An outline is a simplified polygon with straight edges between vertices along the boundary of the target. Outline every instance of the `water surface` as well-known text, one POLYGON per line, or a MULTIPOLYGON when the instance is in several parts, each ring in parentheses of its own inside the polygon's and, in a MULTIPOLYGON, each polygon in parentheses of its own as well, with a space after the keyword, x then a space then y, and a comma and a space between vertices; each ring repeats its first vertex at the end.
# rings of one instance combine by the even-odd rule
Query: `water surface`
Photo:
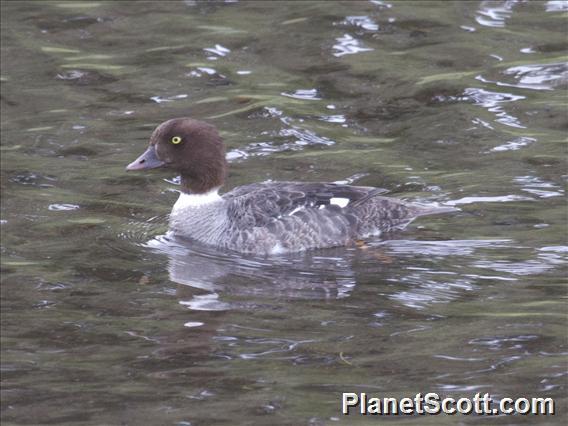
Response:
POLYGON ((384 2, 187 2, 2 2, 1 80, 2 424, 158 424, 162 425, 375 423, 379 419, 340 415, 341 392, 358 392, 399 397, 430 391, 457 398, 487 391, 494 397, 554 397, 558 413, 555 417, 402 417, 389 420, 417 424, 564 424, 566 417, 566 176, 567 3, 558 1, 384 2), (392 197, 459 206, 458 214, 421 218, 404 231, 363 245, 265 259, 224 253, 167 237, 167 216, 177 196, 177 177, 171 173, 125 174, 124 167, 142 151, 153 128, 164 119, 188 115, 216 124, 227 143, 231 170, 226 188, 263 180, 343 181, 386 188, 392 197))

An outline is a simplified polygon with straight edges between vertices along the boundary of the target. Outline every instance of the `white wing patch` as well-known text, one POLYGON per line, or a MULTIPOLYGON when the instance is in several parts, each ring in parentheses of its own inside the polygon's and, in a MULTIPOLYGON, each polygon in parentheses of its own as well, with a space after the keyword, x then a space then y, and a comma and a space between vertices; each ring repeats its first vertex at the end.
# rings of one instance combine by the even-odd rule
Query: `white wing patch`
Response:
POLYGON ((349 198, 333 197, 331 198, 330 199, 330 204, 335 205, 337 205, 342 208, 348 205, 350 201, 349 198))

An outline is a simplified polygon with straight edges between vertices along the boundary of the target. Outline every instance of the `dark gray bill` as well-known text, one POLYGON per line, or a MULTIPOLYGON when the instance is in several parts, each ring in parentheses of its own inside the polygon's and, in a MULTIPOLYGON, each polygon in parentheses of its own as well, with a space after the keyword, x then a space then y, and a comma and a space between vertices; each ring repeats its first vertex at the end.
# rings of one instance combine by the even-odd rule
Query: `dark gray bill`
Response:
POLYGON ((158 158, 156 154, 155 148, 152 144, 144 153, 126 167, 127 171, 141 170, 157 168, 166 164, 158 158))

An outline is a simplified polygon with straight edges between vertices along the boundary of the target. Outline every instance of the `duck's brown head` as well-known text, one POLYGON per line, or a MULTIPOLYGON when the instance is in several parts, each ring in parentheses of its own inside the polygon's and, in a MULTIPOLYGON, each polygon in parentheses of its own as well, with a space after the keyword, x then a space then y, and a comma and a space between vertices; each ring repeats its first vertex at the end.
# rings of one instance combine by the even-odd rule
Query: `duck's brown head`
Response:
POLYGON ((129 171, 167 167, 180 173, 183 192, 200 193, 205 193, 222 185, 226 176, 227 166, 224 145, 215 127, 207 123, 189 118, 175 118, 160 124, 154 131, 150 139, 149 147, 143 154, 125 168, 129 171))

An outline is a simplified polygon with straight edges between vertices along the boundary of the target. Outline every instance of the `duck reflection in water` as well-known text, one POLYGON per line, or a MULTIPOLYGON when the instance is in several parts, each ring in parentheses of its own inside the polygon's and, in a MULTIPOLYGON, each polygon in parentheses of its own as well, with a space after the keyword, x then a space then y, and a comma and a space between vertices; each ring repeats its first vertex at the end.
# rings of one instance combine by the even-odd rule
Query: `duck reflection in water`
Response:
POLYGON ((223 302, 219 299, 219 294, 232 295, 239 297, 247 296, 294 299, 336 299, 348 297, 355 287, 356 279, 350 264, 350 256, 345 256, 347 252, 355 252, 357 248, 341 248, 265 258, 260 256, 246 255, 229 251, 221 251, 168 233, 148 241, 145 246, 168 256, 168 270, 170 280, 185 287, 181 292, 187 296, 189 292, 192 298, 179 302, 194 310, 225 310, 236 306, 223 302))

